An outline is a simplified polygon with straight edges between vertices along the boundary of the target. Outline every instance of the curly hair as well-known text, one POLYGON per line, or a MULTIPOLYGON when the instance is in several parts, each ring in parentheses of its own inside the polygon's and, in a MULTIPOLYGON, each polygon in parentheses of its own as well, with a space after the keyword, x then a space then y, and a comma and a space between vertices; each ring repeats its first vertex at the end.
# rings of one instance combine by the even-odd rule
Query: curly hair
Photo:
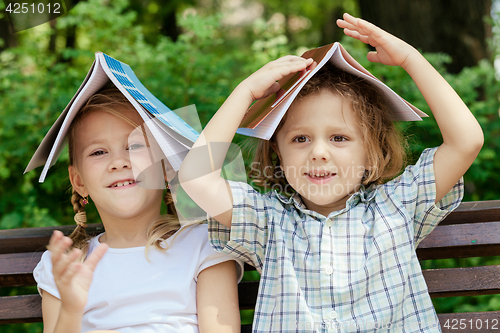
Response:
MULTIPOLYGON (((112 83, 109 83, 100 90, 90 97, 86 103, 79 111, 70 125, 68 132, 69 157, 70 165, 74 165, 76 158, 75 151, 76 131, 78 124, 90 114, 94 112, 107 112, 128 123, 135 127, 140 126, 124 115, 123 110, 137 112, 127 99, 112 83)), ((170 189, 167 187, 164 198, 164 201, 167 206, 167 214, 152 222, 147 232, 146 254, 151 246, 154 246, 160 250, 166 251, 164 240, 172 235, 181 228, 170 189)), ((77 226, 70 237, 73 241, 72 247, 82 250, 81 261, 87 256, 90 237, 85 230, 85 224, 77 222, 77 226)), ((75 214, 84 212, 84 199, 73 187, 71 201, 75 214)))
MULTIPOLYGON (((392 118, 392 114, 385 96, 373 85, 366 80, 348 73, 336 67, 332 63, 328 63, 315 74, 304 86, 297 96, 296 100, 315 94, 325 90, 339 96, 350 103, 361 132, 368 165, 372 166, 366 171, 361 183, 366 186, 373 184, 382 184, 398 175, 406 163, 406 140, 396 128, 392 118)), ((286 113, 270 140, 259 140, 251 170, 249 175, 253 183, 267 189, 286 189, 290 188, 282 170, 277 152, 277 134, 283 126, 287 118, 286 113)))

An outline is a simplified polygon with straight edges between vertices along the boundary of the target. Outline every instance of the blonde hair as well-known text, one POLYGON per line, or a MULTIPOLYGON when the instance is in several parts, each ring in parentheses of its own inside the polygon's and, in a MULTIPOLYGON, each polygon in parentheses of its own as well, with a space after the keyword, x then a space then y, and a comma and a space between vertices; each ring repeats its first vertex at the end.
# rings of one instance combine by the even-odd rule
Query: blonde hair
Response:
MULTIPOLYGON (((93 112, 107 112, 114 115, 135 127, 144 125, 136 124, 117 109, 137 112, 127 99, 113 84, 109 83, 91 97, 76 115, 68 131, 68 135, 69 155, 70 165, 74 165, 75 161, 75 136, 78 125, 86 116, 93 112)), ((164 201, 167 207, 167 214, 152 222, 147 232, 146 255, 152 245, 163 251, 167 250, 164 240, 172 235, 181 228, 170 190, 167 185, 164 201)), ((82 251, 82 255, 80 259, 84 260, 88 254, 89 242, 92 237, 87 234, 85 230, 86 224, 77 222, 77 226, 70 237, 73 241, 72 248, 77 248, 82 251)), ((85 208, 84 198, 72 187, 72 194, 71 201, 75 214, 83 213, 85 208)))
MULTIPOLYGON (((373 184, 382 184, 398 175, 406 163, 406 140, 396 128, 391 118, 392 114, 385 96, 371 84, 363 79, 345 72, 328 63, 309 80, 299 93, 296 100, 326 90, 341 97, 350 103, 361 132, 368 165, 371 167, 366 170, 361 183, 366 186, 373 184)), ((250 176, 254 183, 267 189, 276 187, 286 194, 291 194, 281 190, 291 188, 284 176, 277 153, 278 149, 276 140, 277 134, 283 126, 286 120, 286 113, 269 142, 265 140, 259 140, 254 160, 256 167, 251 169, 250 176)))

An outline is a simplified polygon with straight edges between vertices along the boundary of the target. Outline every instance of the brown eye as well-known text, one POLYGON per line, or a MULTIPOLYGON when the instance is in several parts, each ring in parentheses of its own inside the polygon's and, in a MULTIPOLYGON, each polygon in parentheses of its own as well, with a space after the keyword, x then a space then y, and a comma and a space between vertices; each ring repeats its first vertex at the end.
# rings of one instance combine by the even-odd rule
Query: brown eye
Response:
POLYGON ((300 143, 303 143, 309 141, 309 140, 306 136, 300 135, 301 136, 296 136, 292 141, 300 143))
POLYGON ((103 150, 100 150, 96 151, 90 154, 90 156, 99 156, 104 154, 106 152, 103 150))
POLYGON ((338 142, 342 142, 347 140, 347 138, 341 135, 336 135, 332 137, 332 141, 338 142))

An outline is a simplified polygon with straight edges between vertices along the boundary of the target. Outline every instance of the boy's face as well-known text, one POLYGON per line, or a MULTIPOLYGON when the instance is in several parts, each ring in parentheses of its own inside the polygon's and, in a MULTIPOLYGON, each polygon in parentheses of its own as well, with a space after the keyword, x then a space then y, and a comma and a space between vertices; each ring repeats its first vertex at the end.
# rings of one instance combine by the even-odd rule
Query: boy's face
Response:
POLYGON ((343 208, 349 196, 357 190, 361 182, 366 166, 366 156, 360 131, 350 102, 346 101, 327 90, 323 90, 318 93, 309 95, 294 102, 287 112, 287 117, 283 126, 277 134, 277 143, 278 153, 285 176, 288 182, 301 196, 308 209, 318 212, 326 216, 331 212, 343 208))

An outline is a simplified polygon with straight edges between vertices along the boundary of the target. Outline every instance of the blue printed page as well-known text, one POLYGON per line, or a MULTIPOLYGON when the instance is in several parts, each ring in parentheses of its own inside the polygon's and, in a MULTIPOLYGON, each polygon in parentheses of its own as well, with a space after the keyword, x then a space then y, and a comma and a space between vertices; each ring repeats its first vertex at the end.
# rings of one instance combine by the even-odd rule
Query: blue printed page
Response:
POLYGON ((130 94, 135 99, 148 111, 170 129, 187 139, 192 143, 196 141, 199 135, 200 134, 172 111, 145 88, 128 65, 123 63, 104 54, 103 54, 106 62, 111 71, 114 76, 130 94))

